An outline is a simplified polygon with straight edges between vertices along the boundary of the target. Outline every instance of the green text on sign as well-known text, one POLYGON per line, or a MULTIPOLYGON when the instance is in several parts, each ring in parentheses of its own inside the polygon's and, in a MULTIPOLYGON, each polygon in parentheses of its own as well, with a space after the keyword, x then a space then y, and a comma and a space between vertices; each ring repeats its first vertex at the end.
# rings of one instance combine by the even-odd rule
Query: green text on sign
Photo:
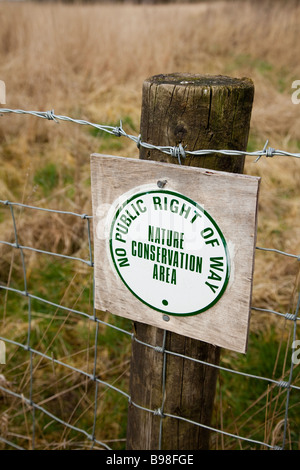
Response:
POLYGON ((122 201, 116 208, 110 228, 110 253, 116 270, 125 285, 139 300, 155 310, 171 315, 196 315, 211 308, 223 295, 229 280, 230 262, 226 241, 216 222, 199 204, 179 193, 166 190, 151 190, 146 192, 139 192, 122 201))

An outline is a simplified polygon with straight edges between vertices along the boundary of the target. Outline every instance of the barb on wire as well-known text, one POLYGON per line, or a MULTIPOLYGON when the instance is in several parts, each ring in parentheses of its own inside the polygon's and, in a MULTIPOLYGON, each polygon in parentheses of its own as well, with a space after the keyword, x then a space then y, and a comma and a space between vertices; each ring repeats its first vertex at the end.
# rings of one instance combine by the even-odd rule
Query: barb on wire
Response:
POLYGON ((273 157, 276 151, 274 148, 270 147, 268 149, 268 145, 269 141, 267 139, 262 152, 259 156, 258 154, 258 156, 254 162, 256 163, 261 157, 261 156, 265 155, 267 157, 273 157))
POLYGON ((300 153, 293 153, 275 149, 268 146, 269 141, 267 140, 262 150, 250 152, 245 151, 224 149, 225 150, 215 149, 200 149, 192 151, 187 150, 180 144, 177 146, 160 146, 141 141, 141 135, 136 136, 126 133, 122 126, 122 121, 120 121, 120 125, 115 127, 113 126, 97 124, 86 120, 76 119, 62 115, 55 115, 54 110, 48 111, 28 111, 20 109, 14 109, 2 108, 0 110, 0 114, 7 113, 24 114, 31 115, 45 119, 54 121, 58 124, 60 120, 76 123, 82 125, 86 125, 91 126, 99 130, 119 137, 123 136, 135 142, 138 148, 143 147, 148 149, 157 150, 169 155, 178 159, 179 164, 181 164, 181 158, 185 159, 187 155, 194 156, 201 156, 218 153, 218 154, 226 156, 253 156, 258 158, 253 162, 258 162, 262 156, 268 157, 281 156, 300 158, 300 153))

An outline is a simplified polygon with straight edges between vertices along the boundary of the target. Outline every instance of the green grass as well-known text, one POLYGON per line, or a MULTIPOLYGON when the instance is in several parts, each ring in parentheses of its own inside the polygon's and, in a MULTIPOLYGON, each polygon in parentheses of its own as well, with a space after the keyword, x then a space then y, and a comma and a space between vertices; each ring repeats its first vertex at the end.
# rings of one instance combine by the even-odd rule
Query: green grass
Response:
MULTIPOLYGON (((274 385, 271 381, 267 381, 256 377, 266 378, 278 381, 282 380, 287 381, 289 377, 291 351, 291 347, 288 341, 288 332, 283 330, 283 344, 278 348, 280 334, 278 330, 273 327, 267 331, 250 335, 248 354, 238 355, 224 351, 221 363, 222 365, 255 377, 254 378, 227 372, 220 372, 220 379, 217 394, 217 405, 218 411, 222 410, 222 422, 225 430, 234 434, 270 444, 282 446, 282 432, 274 436, 275 441, 272 441, 272 432, 277 424, 285 419, 285 414, 287 395, 287 390, 274 385)), ((291 433, 289 445, 290 449, 298 450, 299 446, 300 420, 299 410, 300 406, 296 391, 292 391, 290 395, 288 420, 291 433)), ((234 439, 225 437, 225 447, 235 449, 260 449, 265 447, 258 444, 252 444, 234 439)), ((294 378, 300 374, 295 370, 294 378)))
POLYGON ((37 170, 34 177, 34 184, 35 184, 41 187, 43 191, 45 196, 49 195, 52 190, 58 185, 59 180, 59 176, 57 168, 57 165, 53 163, 49 163, 44 167, 40 169, 37 170))
POLYGON ((40 190, 44 197, 49 197, 59 186, 65 188, 67 187, 67 191, 66 196, 71 200, 74 196, 74 168, 70 168, 66 163, 59 164, 50 162, 41 168, 38 168, 35 173, 33 179, 33 184, 39 187, 40 190))
MULTIPOLYGON (((59 360, 70 366, 93 375, 95 351, 96 324, 93 320, 72 312, 58 308, 36 299, 9 292, 0 309, 0 318, 3 319, 4 336, 25 345, 27 345, 29 305, 31 318, 30 339, 30 347, 50 357, 50 361, 33 353, 33 399, 35 403, 40 403, 51 413, 67 422, 88 432, 92 432, 94 416, 95 384, 84 375, 56 363, 51 360, 59 360)), ((43 254, 39 267, 33 272, 28 280, 28 290, 32 295, 50 300, 55 303, 92 315, 92 277, 91 268, 85 267, 78 272, 78 263, 60 259, 46 262, 43 254)), ((96 371, 96 375, 99 379, 125 391, 128 387, 128 359, 130 344, 130 336, 100 324, 97 348, 98 359, 96 371)), ((123 448, 126 435, 126 419, 127 399, 105 385, 99 385, 97 415, 97 420, 104 425, 97 428, 96 439, 115 441, 116 448, 123 448)), ((49 418, 46 414, 38 412, 36 423, 36 448, 51 448, 52 444, 68 448, 76 448, 79 442, 86 441, 83 445, 87 448, 91 445, 80 433, 73 431, 49 418)), ((0 373, 12 384, 12 389, 29 397, 30 370, 28 352, 20 347, 8 343, 6 365, 0 366, 0 373)), ((16 413, 18 399, 7 397, 3 402, 0 396, 0 413, 6 413, 10 422, 10 430, 22 428, 25 434, 24 424, 25 414, 28 425, 24 439, 10 439, 17 444, 27 446, 31 441, 31 411, 16 413)), ((110 319, 109 323, 124 329, 130 329, 131 323, 121 318, 110 319)), ((9 285, 23 291, 23 281, 21 277, 9 285)))
POLYGON ((273 87, 275 88, 277 92, 281 94, 286 93, 292 93, 291 83, 298 78, 290 73, 287 67, 283 66, 269 60, 259 58, 254 56, 249 53, 244 53, 242 54, 231 54, 231 59, 226 66, 226 73, 231 74, 242 69, 251 71, 256 73, 269 83, 273 87))
MULTIPOLYGON (((216 404, 217 414, 221 412, 223 428, 231 433, 271 444, 271 430, 285 417, 286 389, 280 389, 265 381, 227 372, 220 372, 216 404)), ((32 298, 31 305, 31 330, 30 341, 31 347, 88 373, 93 372, 95 328, 94 322, 79 315, 50 306, 32 298)), ((90 433, 93 427, 94 398, 95 394, 94 384, 81 374, 75 373, 64 367, 34 355, 34 402, 43 403, 48 412, 90 433)), ((244 355, 223 351, 221 365, 252 375, 278 380, 286 380, 289 367, 288 330, 271 327, 264 332, 250 334, 249 352, 244 355), (281 335, 283 340, 282 348, 278 348, 281 335)), ((33 295, 48 298, 53 302, 91 313, 91 277, 88 268, 76 276, 76 268, 71 261, 59 260, 41 266, 33 275, 30 284, 33 295)), ((98 359, 97 378, 128 392, 128 374, 130 350, 130 336, 104 325, 98 338, 98 359)), ((98 387, 97 440, 115 441, 113 449, 123 449, 125 444, 127 419, 127 399, 103 384, 98 387)), ((54 445, 71 449, 79 445, 82 440, 81 434, 70 430, 38 411, 36 426, 36 447, 48 448, 54 445)), ((9 292, 6 303, 6 322, 14 326, 7 329, 6 335, 23 344, 27 342, 28 298, 9 292)), ((12 383, 18 383, 18 377, 22 377, 23 393, 29 393, 29 362, 28 353, 22 349, 8 344, 7 351, 7 365, 0 367, 0 372, 12 383)), ((298 394, 291 392, 289 417, 291 448, 297 450, 299 444, 297 434, 300 429, 298 394)), ((12 424, 9 429, 19 429, 27 414, 29 438, 31 417, 29 410, 16 413, 17 400, 7 398, 5 402, 0 402, 0 410, 8 412, 12 424)), ((259 449, 260 446, 225 437, 222 445, 230 449, 259 449)), ((103 319, 116 327, 130 331, 132 322, 123 318, 111 316, 103 319)), ((22 288, 22 279, 12 287, 22 288)), ((213 445, 221 438, 212 435, 213 445)), ((281 445, 281 433, 274 443, 281 445)), ((220 429, 220 421, 215 426, 220 429)), ((4 313, 0 311, 0 319, 4 313)), ((85 441, 84 446, 90 445, 85 441)))

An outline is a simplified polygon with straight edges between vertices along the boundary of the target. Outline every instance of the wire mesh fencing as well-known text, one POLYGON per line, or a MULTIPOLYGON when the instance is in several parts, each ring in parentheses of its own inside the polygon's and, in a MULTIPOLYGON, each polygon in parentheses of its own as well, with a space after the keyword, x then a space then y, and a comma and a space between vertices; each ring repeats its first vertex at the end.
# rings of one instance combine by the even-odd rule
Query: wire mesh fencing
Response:
MULTIPOLYGON (((94 302, 93 221, 92 215, 33 206, 0 199, 1 213, 7 225, 7 231, 0 239, 2 267, 0 284, 1 294, 1 322, 0 343, 2 347, 2 363, 0 378, 0 445, 6 449, 62 449, 66 448, 123 449, 126 445, 126 416, 128 403, 139 408, 139 403, 134 403, 128 391, 131 341, 137 341, 128 320, 95 310, 94 302), (39 223, 47 225, 48 236, 39 236, 39 223), (25 230, 23 220, 32 221, 32 226, 25 230), (68 237, 61 235, 63 226, 67 227, 68 237)), ((282 449, 299 447, 299 396, 300 384, 297 369, 300 359, 297 329, 299 323, 300 295, 299 290, 300 254, 282 251, 271 247, 257 247, 257 252, 262 256, 285 257, 296 265, 294 283, 291 287, 291 299, 289 312, 252 305, 252 311, 271 317, 274 324, 283 322, 283 334, 280 341, 271 336, 272 341, 265 346, 265 357, 258 357, 258 361, 263 362, 273 353, 275 362, 274 373, 257 373, 247 364, 247 358, 224 358, 218 366, 219 380, 216 401, 216 416, 211 428, 213 448, 229 448, 282 449), (233 401, 238 404, 233 410, 233 401)), ((158 149, 177 158, 180 164, 189 151, 181 146, 171 147, 153 146, 141 141, 141 137, 128 135, 122 127, 105 126, 44 112, 2 109, 0 113, 30 114, 44 119, 69 121, 94 127, 119 137, 127 137, 140 146, 158 149)), ((194 150, 193 155, 213 153, 254 156, 257 161, 262 157, 300 157, 300 155, 268 148, 268 141, 262 150, 249 153, 230 150, 194 150)), ((164 417, 186 421, 201 427, 202 423, 189 420, 183 416, 171 415, 161 410, 143 409, 148 413, 159 416, 162 424, 157 440, 160 447, 164 417)), ((167 350, 164 341, 161 346, 143 343, 145 348, 155 348, 156 354, 171 355, 202 363, 196 359, 167 350)))

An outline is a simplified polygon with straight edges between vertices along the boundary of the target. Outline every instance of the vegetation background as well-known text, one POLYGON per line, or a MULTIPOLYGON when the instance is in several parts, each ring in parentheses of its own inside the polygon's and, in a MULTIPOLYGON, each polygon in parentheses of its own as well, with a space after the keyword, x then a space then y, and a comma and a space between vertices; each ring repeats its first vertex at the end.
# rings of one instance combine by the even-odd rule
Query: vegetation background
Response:
MULTIPOLYGON (((150 76, 159 73, 180 72, 219 74, 251 77, 255 85, 255 97, 248 151, 262 149, 267 138, 272 147, 293 152, 300 152, 300 105, 292 104, 292 82, 300 78, 299 49, 300 1, 238 1, 176 2, 169 4, 136 4, 124 2, 0 2, 0 79, 6 83, 6 107, 45 111, 54 109, 56 113, 103 124, 118 125, 121 118, 126 132, 139 134, 142 82, 150 76)), ((0 199, 42 207, 91 214, 89 154, 96 152, 133 157, 138 157, 135 143, 99 132, 91 128, 63 122, 58 124, 33 117, 4 114, 0 119, 0 199)), ((264 382, 220 372, 213 426, 224 431, 281 446, 287 391, 264 382)), ((300 224, 299 220, 300 186, 299 159, 285 157, 263 158, 253 164, 253 157, 247 157, 245 172, 262 177, 259 205, 258 246, 299 254, 300 224)), ((37 301, 32 301, 31 346, 84 371, 92 371, 94 352, 94 326, 83 318, 37 301)), ((33 400, 63 420, 91 433, 95 393, 87 377, 35 356, 33 400)), ((287 381, 291 363, 291 323, 280 317, 252 311, 249 352, 245 356, 223 351, 222 364, 233 369, 287 381)), ((92 273, 89 267, 33 252, 26 252, 26 260, 28 290, 36 295, 70 307, 92 313, 92 273)), ((20 241, 23 245, 85 258, 89 256, 85 221, 24 209, 16 210, 16 220, 20 241)), ((281 312, 294 312, 299 288, 299 260, 257 251, 252 305, 281 312)), ((130 337, 102 326, 98 343, 97 377, 127 391, 130 365, 130 337)), ((125 448, 127 401, 123 396, 103 386, 99 390, 96 437, 115 449, 125 448)), ((25 448, 33 448, 32 412, 25 402, 0 392, 0 437, 25 448)), ((82 435, 37 411, 35 417, 35 449, 67 449, 90 448, 90 442, 82 435)), ((28 299, 3 290, 0 294, 0 336, 26 343, 28 324, 28 299)), ((28 352, 8 343, 6 365, 0 365, 0 385, 28 396, 30 371, 28 352)), ((0 283, 23 290, 22 264, 18 251, 0 244, 0 283)), ((287 449, 300 449, 299 395, 293 390, 290 397, 287 442, 287 449)), ((212 449, 245 449, 256 447, 242 441, 213 432, 212 449)), ((3 205, 0 209, 0 240, 15 241, 9 208, 3 205)), ((105 316, 104 320, 130 330, 131 326, 126 320, 105 316)), ((294 371, 294 383, 299 385, 299 368, 294 371)))

